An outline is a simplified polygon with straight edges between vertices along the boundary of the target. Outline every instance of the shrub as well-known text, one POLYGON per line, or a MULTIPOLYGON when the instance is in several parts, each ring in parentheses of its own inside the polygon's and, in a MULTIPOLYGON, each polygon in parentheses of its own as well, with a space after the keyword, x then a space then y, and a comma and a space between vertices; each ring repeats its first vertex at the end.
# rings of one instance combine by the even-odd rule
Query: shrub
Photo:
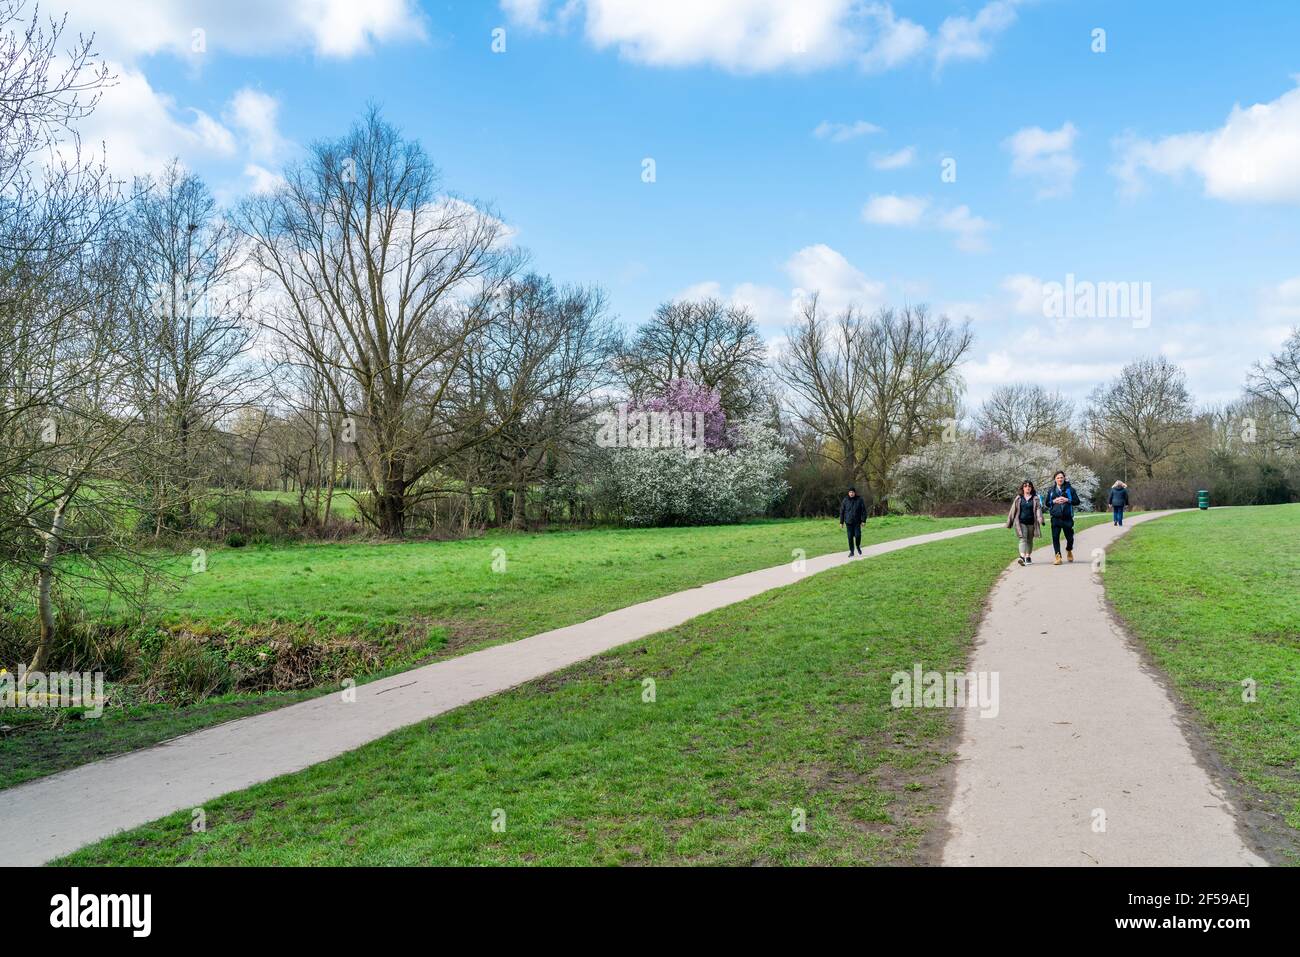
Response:
POLYGON ((180 636, 162 646, 154 668, 143 684, 147 700, 162 700, 177 704, 186 704, 201 701, 212 695, 231 689, 234 677, 231 669, 218 651, 199 639, 189 636, 180 636))
POLYGON ((717 448, 700 451, 675 447, 639 449, 619 448, 605 449, 601 476, 602 497, 608 509, 628 524, 640 526, 717 524, 734 522, 762 513, 787 490, 781 475, 788 461, 775 430, 763 424, 745 424, 731 431, 734 448, 717 448))
POLYGON ((1042 443, 1030 442, 990 447, 967 437, 959 437, 954 441, 934 443, 901 460, 895 471, 896 494, 912 509, 933 511, 948 504, 981 501, 1008 502, 1022 481, 1028 477, 1041 492, 1048 487, 1056 470, 1062 467, 1078 494, 1084 509, 1089 509, 1099 481, 1091 469, 1078 463, 1062 462, 1061 450, 1042 443))

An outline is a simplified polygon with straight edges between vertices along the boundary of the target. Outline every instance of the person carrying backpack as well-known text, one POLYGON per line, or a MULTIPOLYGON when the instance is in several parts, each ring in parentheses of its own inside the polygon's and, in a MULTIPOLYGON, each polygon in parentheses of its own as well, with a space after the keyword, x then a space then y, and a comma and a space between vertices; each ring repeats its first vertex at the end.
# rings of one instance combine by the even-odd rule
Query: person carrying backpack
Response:
POLYGON ((1108 501, 1113 511, 1113 525, 1122 527, 1124 511, 1129 507, 1129 497, 1126 483, 1117 479, 1109 493, 1108 501))
POLYGON ((855 546, 858 555, 862 555, 861 544, 861 529, 866 517, 866 510, 865 503, 861 497, 857 495, 855 487, 850 487, 846 495, 841 502, 840 513, 840 524, 846 529, 849 546, 849 557, 853 557, 855 546))
POLYGON ((1053 477, 1053 482, 1046 494, 1051 516, 1051 530, 1054 554, 1054 565, 1061 565, 1060 539, 1063 532, 1066 540, 1066 557, 1068 562, 1073 562, 1074 520, 1074 508, 1081 504, 1077 492, 1072 488, 1063 470, 1057 470, 1053 477))

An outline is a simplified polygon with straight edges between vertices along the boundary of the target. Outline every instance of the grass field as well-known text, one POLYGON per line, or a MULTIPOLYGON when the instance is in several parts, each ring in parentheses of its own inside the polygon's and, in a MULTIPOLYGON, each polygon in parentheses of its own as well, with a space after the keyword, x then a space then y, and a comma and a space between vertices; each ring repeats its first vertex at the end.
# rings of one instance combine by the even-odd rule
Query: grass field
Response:
MULTIPOLYGON (((206 571, 192 574, 190 555, 176 556, 167 566, 180 586, 159 598, 163 620, 222 626, 280 621, 323 624, 345 633, 370 627, 378 620, 417 621, 445 631, 447 643, 456 651, 519 638, 586 619, 617 608, 740 573, 791 561, 793 549, 803 549, 809 557, 841 549, 844 535, 833 520, 759 521, 735 526, 567 531, 530 534, 495 533, 464 541, 340 542, 215 549, 208 553, 206 571)), ((987 518, 939 519, 909 516, 874 519, 864 527, 864 544, 991 521, 987 518)), ((122 613, 110 600, 101 606, 103 615, 122 613)), ((94 608, 96 595, 86 597, 94 608)))
POLYGON ((719 611, 514 690, 400 731, 332 761, 208 803, 206 833, 191 833, 188 811, 94 845, 66 859, 75 864, 819 864, 908 862, 942 812, 941 775, 952 752, 953 711, 891 708, 891 673, 921 664, 927 669, 962 670, 985 595, 1015 552, 1009 533, 993 532, 904 550, 836 569, 719 611), (642 701, 645 677, 656 679, 656 701, 642 701), (791 828, 800 808, 806 813, 806 832, 791 828))
POLYGON ((1221 755, 1250 788, 1287 823, 1280 838, 1295 863, 1300 863, 1300 504, 1206 511, 1178 515, 1140 526, 1117 543, 1108 556, 1107 593, 1117 611, 1169 675, 1178 694, 1194 709, 1221 755), (1244 682, 1254 682, 1255 701, 1243 700, 1244 682))
MULTIPOLYGON (((333 518, 354 520, 360 517, 357 503, 351 494, 364 495, 363 492, 352 493, 345 491, 336 491, 331 504, 331 514, 333 518)), ((298 493, 294 491, 254 490, 247 493, 254 501, 281 503, 296 510, 299 506, 298 493)), ((315 502, 311 496, 307 499, 309 508, 315 502)))
MULTIPOLYGON (((790 561, 792 549, 803 549, 809 557, 839 550, 843 538, 836 521, 798 520, 703 528, 577 531, 536 534, 496 534, 468 541, 391 543, 352 542, 212 550, 206 572, 185 576, 180 590, 166 596, 161 615, 179 626, 220 629, 307 622, 346 633, 393 621, 431 630, 430 660, 572 624, 618 608, 733 575, 790 561), (494 555, 505 560, 502 572, 493 571, 494 555)), ((301 691, 280 694, 232 695, 184 706, 144 705, 108 710, 101 719, 53 723, 43 712, 14 713, 7 721, 15 730, 0 737, 0 787, 5 787, 233 718, 268 710, 319 692, 301 691)), ((886 517, 866 523, 864 544, 986 522, 987 518, 886 517)), ((190 558, 175 558, 177 575, 188 573, 190 558)))

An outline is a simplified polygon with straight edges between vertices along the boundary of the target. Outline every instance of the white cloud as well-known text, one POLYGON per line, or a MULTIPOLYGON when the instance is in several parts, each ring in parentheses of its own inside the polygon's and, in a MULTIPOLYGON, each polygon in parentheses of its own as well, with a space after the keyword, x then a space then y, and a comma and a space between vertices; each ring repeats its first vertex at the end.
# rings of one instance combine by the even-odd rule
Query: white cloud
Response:
MULTIPOLYGON (((134 0, 128 15, 119 6, 96 0, 64 0, 59 9, 68 11, 68 33, 95 34, 94 46, 119 79, 104 91, 96 111, 78 126, 84 143, 96 155, 104 142, 108 163, 116 175, 125 176, 156 172, 174 155, 184 160, 243 157, 258 164, 279 160, 290 145, 277 132, 277 103, 271 96, 248 89, 239 91, 219 120, 201 110, 185 107, 152 85, 140 64, 150 55, 173 54, 198 67, 206 55, 219 52, 253 55, 308 49, 323 57, 350 57, 370 50, 375 43, 423 37, 425 28, 416 0, 282 0, 273 4, 260 0, 196 0, 182 5, 168 0, 134 0)), ((246 169, 255 183, 264 182, 246 169)))
POLYGON ((1286 326, 1300 323, 1300 275, 1265 289, 1261 296, 1261 314, 1265 321, 1275 325, 1286 326))
POLYGON ((737 284, 728 293, 718 281, 704 281, 688 287, 672 298, 676 300, 719 299, 747 309, 751 312, 761 330, 772 335, 779 334, 796 316, 796 301, 792 295, 774 287, 748 282, 737 284))
POLYGON ((674 300, 716 298, 748 308, 771 342, 779 340, 783 332, 799 315, 808 298, 816 294, 823 309, 833 313, 851 305, 872 312, 884 303, 885 283, 868 278, 839 252, 824 244, 815 244, 798 250, 782 266, 794 286, 785 292, 775 286, 746 282, 737 284, 727 291, 720 282, 712 280, 698 282, 680 291, 674 300))
POLYGON ((813 131, 813 135, 819 139, 827 139, 833 143, 845 142, 867 134, 882 132, 881 128, 867 121, 859 120, 852 123, 842 123, 827 121, 822 121, 813 131))
POLYGON ((863 70, 869 73, 878 73, 893 69, 915 58, 925 50, 929 42, 929 35, 925 28, 907 19, 896 17, 888 4, 878 3, 867 7, 866 14, 874 28, 874 35, 870 44, 860 57, 859 62, 863 70))
POLYGON ((862 217, 866 222, 878 225, 903 226, 913 226, 919 224, 929 205, 929 201, 924 196, 872 195, 862 209, 862 217))
POLYGON ((966 252, 982 252, 988 248, 983 235, 992 228, 992 223, 972 213, 968 206, 962 205, 930 214, 931 202, 926 196, 872 195, 862 209, 862 217, 865 222, 876 225, 903 227, 927 226, 954 234, 957 248, 966 252))
POLYGON ((885 283, 869 278, 854 266, 839 252, 824 244, 815 244, 799 250, 786 262, 784 268, 796 287, 792 294, 793 299, 799 302, 816 293, 822 306, 835 312, 852 304, 872 311, 884 303, 885 283))
POLYGON ((1183 133, 1152 140, 1128 136, 1115 141, 1119 156, 1112 169, 1126 192, 1139 192, 1144 186, 1143 172, 1175 177, 1191 173, 1201 178, 1206 196, 1233 202, 1300 203, 1300 103, 1300 86, 1269 102, 1243 108, 1235 104, 1224 125, 1212 131, 1183 133))
POLYGON ((983 235, 993 226, 990 222, 972 214, 968 206, 961 205, 944 213, 940 218, 938 225, 939 229, 956 234, 955 245, 961 250, 967 252, 983 252, 989 247, 983 235))
POLYGON ((511 21, 521 26, 531 29, 544 29, 547 25, 544 16, 547 0, 501 0, 501 7, 511 21))
POLYGON ((846 0, 809 0, 795 5, 782 0, 725 0, 705 4, 690 0, 661 0, 651 5, 640 0, 585 0, 585 33, 588 41, 598 49, 614 48, 627 59, 656 66, 713 65, 742 74, 778 68, 811 69, 843 60, 855 34, 851 27, 851 4, 846 0))
POLYGON ((99 103, 93 113, 78 125, 83 148, 92 156, 104 156, 115 175, 126 176, 158 173, 173 156, 201 155, 234 156, 237 151, 234 134, 217 120, 201 111, 177 109, 173 98, 154 90, 142 72, 116 64, 109 64, 119 78, 114 85, 104 90, 99 103))
POLYGON ((1010 295, 1010 310, 1017 315, 1042 317, 1044 301, 1043 279, 1027 274, 1015 274, 1005 278, 1001 284, 1001 289, 1010 295))
POLYGON ((285 0, 269 3, 264 0, 191 0, 183 5, 170 0, 133 0, 129 14, 120 5, 97 0, 63 0, 59 7, 67 11, 70 31, 95 34, 97 48, 110 58, 129 62, 137 57, 166 52, 185 57, 196 57, 219 50, 241 54, 262 54, 305 47, 322 56, 347 58, 370 50, 375 43, 423 37, 424 29, 416 0, 285 0))
POLYGON ((244 172, 251 182, 249 188, 252 193, 261 194, 273 192, 285 183, 284 177, 279 173, 267 169, 255 163, 250 163, 245 166, 244 172))
POLYGON ((1038 192, 1040 198, 1068 195, 1072 188, 1073 180, 1080 164, 1072 152, 1078 131, 1072 123, 1066 121, 1060 129, 1049 131, 1037 126, 1023 128, 1005 140, 1002 146, 1012 154, 1012 173, 1038 180, 1040 186, 1038 192))
POLYGON ((1017 19, 1015 8, 1018 0, 994 0, 982 8, 974 18, 955 16, 945 19, 939 28, 935 43, 935 65, 938 70, 951 60, 974 60, 987 58, 992 49, 992 39, 1012 25, 1017 19))
POLYGON ((202 111, 177 107, 174 98, 153 88, 141 70, 110 62, 118 82, 105 89, 95 110, 78 124, 83 148, 89 155, 104 157, 115 176, 126 177, 158 173, 174 156, 193 166, 196 160, 235 159, 242 154, 251 160, 270 161, 280 159, 289 145, 276 129, 278 103, 272 96, 246 88, 237 92, 219 120, 202 111))
POLYGON ((924 26, 896 14, 889 3, 836 0, 658 0, 501 0, 501 8, 512 23, 532 30, 549 30, 581 17, 586 40, 597 49, 614 49, 630 61, 664 67, 710 65, 741 74, 785 69, 804 71, 851 63, 870 74, 894 69, 924 56, 932 56, 938 66, 949 60, 983 58, 989 54, 992 38, 1016 19, 1012 7, 1017 0, 993 0, 973 18, 950 17, 942 22, 935 37, 924 26))
POLYGON ((282 154, 287 145, 278 129, 278 116, 279 102, 273 97, 260 91, 245 87, 236 92, 231 102, 228 114, 230 121, 245 134, 250 155, 256 159, 273 160, 282 154))
POLYGON ((915 147, 908 146, 894 152, 872 156, 872 165, 876 170, 887 171, 901 169, 911 165, 915 158, 915 147))

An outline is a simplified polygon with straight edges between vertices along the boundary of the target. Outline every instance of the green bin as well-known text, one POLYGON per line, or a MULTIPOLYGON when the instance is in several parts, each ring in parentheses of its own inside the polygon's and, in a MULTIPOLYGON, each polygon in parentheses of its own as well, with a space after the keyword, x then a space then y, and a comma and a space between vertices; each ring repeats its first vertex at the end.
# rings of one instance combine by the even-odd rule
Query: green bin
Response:
POLYGON ((1198 490, 1197 495, 1197 502, 1198 508, 1204 510, 1209 508, 1209 490, 1198 490))

